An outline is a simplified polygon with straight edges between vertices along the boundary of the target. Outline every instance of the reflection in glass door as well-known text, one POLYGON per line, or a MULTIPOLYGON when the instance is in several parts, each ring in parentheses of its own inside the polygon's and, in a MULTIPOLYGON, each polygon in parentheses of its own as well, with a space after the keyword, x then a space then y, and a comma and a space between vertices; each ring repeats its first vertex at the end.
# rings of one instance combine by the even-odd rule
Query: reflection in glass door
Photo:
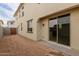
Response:
POLYGON ((70 46, 70 15, 68 14, 66 15, 60 16, 56 18, 49 20, 49 40, 52 41, 56 42, 61 44, 70 46))
POLYGON ((70 19, 69 15, 63 15, 65 16, 60 16, 58 19, 58 43, 66 45, 68 45, 69 47, 70 43, 70 23, 69 19, 70 19))
POLYGON ((53 18, 55 19, 51 19, 49 22, 49 35, 50 37, 49 36, 50 41, 52 41, 56 42, 57 40, 57 19, 53 18))

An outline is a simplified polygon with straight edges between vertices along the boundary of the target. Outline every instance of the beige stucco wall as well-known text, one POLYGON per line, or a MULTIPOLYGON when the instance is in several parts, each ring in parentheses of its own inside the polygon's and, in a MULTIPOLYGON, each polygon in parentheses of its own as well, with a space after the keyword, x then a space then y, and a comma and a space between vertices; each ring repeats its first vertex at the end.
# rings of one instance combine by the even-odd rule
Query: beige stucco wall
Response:
POLYGON ((60 15, 61 15, 65 14, 70 13, 70 48, 71 48, 75 49, 79 51, 79 26, 78 28, 79 22, 79 8, 76 8, 65 12, 53 15, 44 19, 39 20, 42 22, 39 24, 45 24, 45 25, 42 30, 42 25, 41 28, 40 33, 41 31, 40 39, 42 35, 43 37, 42 36, 43 39, 41 40, 49 41, 49 34, 48 30, 49 32, 48 26, 48 22, 49 18, 56 17, 60 15))
POLYGON ((71 47, 75 49, 79 50, 79 26, 78 28, 79 22, 79 8, 75 9, 71 12, 71 47))
MULTIPOLYGON (((43 3, 39 4, 35 3, 36 4, 32 3, 27 3, 25 4, 24 5, 24 10, 20 9, 21 10, 22 10, 20 13, 23 11, 24 11, 24 17, 21 17, 16 20, 17 22, 18 32, 19 34, 31 39, 36 40, 40 39, 39 35, 41 35, 37 33, 40 32, 38 30, 42 28, 38 28, 38 23, 37 22, 39 18, 49 14, 52 13, 56 12, 69 7, 77 4, 67 4, 65 3, 61 4, 49 3, 45 3, 41 4, 43 3), (27 33, 27 21, 31 19, 33 19, 33 26, 32 24, 33 28, 33 33, 27 33), (23 23, 23 29, 21 32, 20 28, 20 24, 23 23)), ((49 33, 47 31, 49 30, 45 31, 46 32, 42 33, 42 35, 47 33, 49 33)), ((17 17, 19 17, 19 12, 18 12, 17 16, 18 15, 17 17)), ((49 37, 46 37, 46 41, 47 39, 49 37)), ((47 29, 46 27, 44 28, 47 29)), ((47 23, 46 21, 45 23, 47 23)), ((44 25, 46 26, 48 25, 44 25)), ((49 34, 47 34, 47 35, 48 35, 49 34)))
POLYGON ((38 35, 38 37, 39 35, 38 40, 42 40, 47 41, 49 40, 49 32, 48 23, 48 19, 44 19, 40 20, 39 24, 40 22, 40 27, 38 31, 39 32, 38 35))
MULTIPOLYGON (((24 10, 23 10, 20 12, 24 11, 24 17, 20 17, 21 18, 16 19, 16 24, 18 28, 18 34, 19 34, 25 37, 35 40, 40 40, 40 39, 48 41, 49 39, 49 35, 48 22, 49 18, 54 17, 65 14, 70 13, 70 47, 75 49, 79 50, 79 45, 78 47, 79 43, 79 26, 78 28, 79 22, 79 8, 68 11, 54 15, 53 15, 50 17, 43 19, 42 19, 39 21, 38 21, 40 17, 43 17, 44 16, 55 12, 66 8, 77 4, 52 4, 54 3, 50 4, 34 4, 26 3, 28 4, 24 4, 24 10), (33 24, 32 22, 33 29, 33 33, 27 33, 27 21, 31 19, 33 19, 33 24), (23 23, 22 27, 23 29, 21 32, 20 27, 21 29, 21 23, 23 23), (42 24, 45 24, 43 28, 42 24)), ((19 14, 18 12, 17 17, 19 17, 19 14)))

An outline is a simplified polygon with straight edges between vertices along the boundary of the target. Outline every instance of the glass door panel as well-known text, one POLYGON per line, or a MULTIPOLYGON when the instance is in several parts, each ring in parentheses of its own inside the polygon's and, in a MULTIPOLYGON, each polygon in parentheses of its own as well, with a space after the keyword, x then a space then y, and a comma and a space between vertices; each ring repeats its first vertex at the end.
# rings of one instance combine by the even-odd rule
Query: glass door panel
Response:
POLYGON ((68 45, 69 47, 70 43, 70 20, 69 22, 70 18, 69 15, 64 15, 66 16, 63 16, 59 18, 58 19, 58 43, 66 45, 68 45))
POLYGON ((59 17, 49 20, 49 40, 52 41, 56 42, 61 44, 70 46, 70 15, 69 14, 67 15, 59 16, 59 17))
POLYGON ((52 41, 56 42, 57 40, 57 19, 52 19, 50 20, 49 21, 49 40, 52 41))

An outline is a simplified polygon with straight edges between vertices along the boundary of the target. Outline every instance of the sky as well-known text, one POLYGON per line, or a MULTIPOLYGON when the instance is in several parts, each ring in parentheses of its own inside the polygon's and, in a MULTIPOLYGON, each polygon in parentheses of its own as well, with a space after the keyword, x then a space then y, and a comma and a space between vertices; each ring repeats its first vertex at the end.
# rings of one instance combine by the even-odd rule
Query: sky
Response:
POLYGON ((20 3, 0 3, 0 20, 3 20, 5 24, 6 27, 6 22, 9 20, 14 20, 14 17, 13 16, 18 7, 20 3))

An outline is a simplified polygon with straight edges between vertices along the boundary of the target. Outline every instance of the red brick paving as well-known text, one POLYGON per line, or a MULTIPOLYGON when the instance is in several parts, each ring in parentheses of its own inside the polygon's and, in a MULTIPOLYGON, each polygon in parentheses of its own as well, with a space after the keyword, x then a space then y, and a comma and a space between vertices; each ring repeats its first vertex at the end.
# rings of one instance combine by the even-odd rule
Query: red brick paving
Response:
POLYGON ((47 47, 36 42, 26 38, 22 37, 18 35, 10 35, 12 36, 7 36, 2 39, 0 39, 0 55, 14 56, 42 56, 51 55, 49 54, 54 55, 62 55, 62 53, 55 50, 47 47))

